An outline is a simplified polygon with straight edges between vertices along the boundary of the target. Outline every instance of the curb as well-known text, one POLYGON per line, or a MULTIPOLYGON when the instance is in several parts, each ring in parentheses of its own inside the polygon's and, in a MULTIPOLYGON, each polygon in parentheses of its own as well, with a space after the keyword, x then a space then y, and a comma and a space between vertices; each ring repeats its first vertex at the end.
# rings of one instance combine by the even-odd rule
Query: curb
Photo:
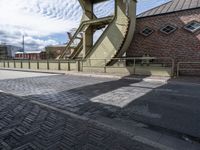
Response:
POLYGON ((132 76, 117 75, 107 74, 96 74, 92 73, 74 72, 63 71, 43 70, 35 70, 21 69, 17 69, 11 68, 13 69, 7 68, 0 68, 0 70, 15 71, 26 72, 43 73, 50 74, 65 75, 80 76, 86 77, 101 78, 116 79, 121 80, 119 79, 132 80, 140 81, 151 82, 157 82, 175 84, 188 84, 199 85, 200 83, 189 82, 182 80, 169 80, 172 78, 168 77, 150 76, 146 77, 142 76, 136 76, 138 77, 132 76))
MULTIPOLYGON (((47 109, 50 109, 57 112, 72 118, 75 119, 87 122, 89 124, 95 125, 103 129, 111 131, 119 135, 120 136, 124 136, 133 141, 135 141, 139 143, 139 145, 144 146, 151 147, 156 149, 165 150, 180 150, 178 149, 185 150, 197 150, 198 144, 192 144, 188 142, 178 139, 172 136, 167 136, 161 133, 147 129, 141 128, 140 132, 137 132, 139 133, 135 135, 134 132, 130 132, 130 130, 128 130, 116 127, 117 126, 110 125, 104 122, 99 122, 101 121, 91 119, 84 116, 82 116, 57 108, 48 105, 37 101, 31 100, 30 103, 34 104, 47 109), (155 136, 157 137, 157 140, 151 137, 155 136)), ((135 129, 138 130, 138 128, 135 129)))
POLYGON ((26 72, 40 73, 52 74, 56 74, 65 75, 65 74, 64 70, 63 72, 57 72, 49 70, 49 71, 38 70, 34 70, 20 69, 14 69, 4 68, 0 68, 0 70, 13 71, 26 72))

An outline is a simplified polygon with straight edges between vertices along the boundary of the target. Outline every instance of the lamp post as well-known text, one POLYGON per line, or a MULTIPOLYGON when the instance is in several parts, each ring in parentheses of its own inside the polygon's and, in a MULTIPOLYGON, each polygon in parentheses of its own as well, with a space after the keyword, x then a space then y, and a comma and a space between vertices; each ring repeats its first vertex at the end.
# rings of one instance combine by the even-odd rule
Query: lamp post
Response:
POLYGON ((24 36, 23 34, 22 45, 22 50, 24 53, 25 49, 25 45, 24 36))

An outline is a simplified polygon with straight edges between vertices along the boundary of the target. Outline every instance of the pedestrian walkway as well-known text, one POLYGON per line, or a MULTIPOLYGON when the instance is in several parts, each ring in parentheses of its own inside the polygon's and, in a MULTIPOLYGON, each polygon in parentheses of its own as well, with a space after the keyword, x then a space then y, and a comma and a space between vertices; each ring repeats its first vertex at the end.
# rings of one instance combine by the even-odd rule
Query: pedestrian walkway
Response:
POLYGON ((80 149, 93 150, 97 149, 120 150, 132 150, 134 146, 135 150, 168 149, 173 149, 190 150, 199 148, 200 129, 199 128, 200 109, 198 107, 200 102, 199 93, 200 84, 191 84, 180 81, 175 83, 173 80, 169 82, 137 80, 124 78, 94 77, 86 76, 39 73, 8 71, 1 71, 0 72, 0 132, 0 148, 9 149, 64 149, 80 149))

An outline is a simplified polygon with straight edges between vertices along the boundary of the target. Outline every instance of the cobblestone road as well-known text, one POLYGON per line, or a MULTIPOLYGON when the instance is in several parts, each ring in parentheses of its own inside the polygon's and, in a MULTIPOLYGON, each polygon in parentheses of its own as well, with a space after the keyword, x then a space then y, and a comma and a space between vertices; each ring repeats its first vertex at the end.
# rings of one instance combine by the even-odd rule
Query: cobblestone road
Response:
MULTIPOLYGON (((121 79, 98 78, 58 75, 48 75, 44 76, 38 76, 23 78, 12 79, 0 78, 0 90, 4 91, 0 93, 0 149, 4 150, 11 149, 21 150, 36 149, 81 149, 85 150, 106 149, 113 149, 125 150, 130 148, 124 146, 123 144, 136 147, 135 149, 144 149, 138 143, 130 142, 124 136, 124 140, 119 139, 113 140, 116 134, 109 130, 102 130, 102 128, 88 123, 75 123, 78 121, 50 109, 44 109, 33 102, 39 102, 86 117, 97 120, 101 117, 112 119, 118 119, 138 121, 143 123, 156 130, 168 129, 173 134, 182 134, 190 137, 200 138, 200 111, 199 107, 200 101, 199 84, 180 83, 178 84, 167 84, 159 82, 149 82, 121 79)), ((145 147, 146 150, 153 149, 150 147, 145 147)))

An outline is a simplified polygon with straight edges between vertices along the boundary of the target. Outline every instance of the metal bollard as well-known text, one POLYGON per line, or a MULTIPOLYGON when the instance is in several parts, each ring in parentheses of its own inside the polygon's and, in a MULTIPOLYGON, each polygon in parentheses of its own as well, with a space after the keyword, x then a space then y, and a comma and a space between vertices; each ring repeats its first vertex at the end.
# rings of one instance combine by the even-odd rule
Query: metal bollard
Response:
POLYGON ((31 68, 31 63, 29 59, 28 66, 30 70, 31 68))
POLYGON ((47 70, 49 70, 50 69, 49 62, 47 59, 47 70))
POLYGON ((68 71, 72 71, 71 70, 70 62, 66 63, 68 64, 68 71))
POLYGON ((37 61, 37 68, 39 71, 39 61, 37 61))
POLYGON ((58 63, 58 70, 61 70, 61 64, 59 60, 58 63))

